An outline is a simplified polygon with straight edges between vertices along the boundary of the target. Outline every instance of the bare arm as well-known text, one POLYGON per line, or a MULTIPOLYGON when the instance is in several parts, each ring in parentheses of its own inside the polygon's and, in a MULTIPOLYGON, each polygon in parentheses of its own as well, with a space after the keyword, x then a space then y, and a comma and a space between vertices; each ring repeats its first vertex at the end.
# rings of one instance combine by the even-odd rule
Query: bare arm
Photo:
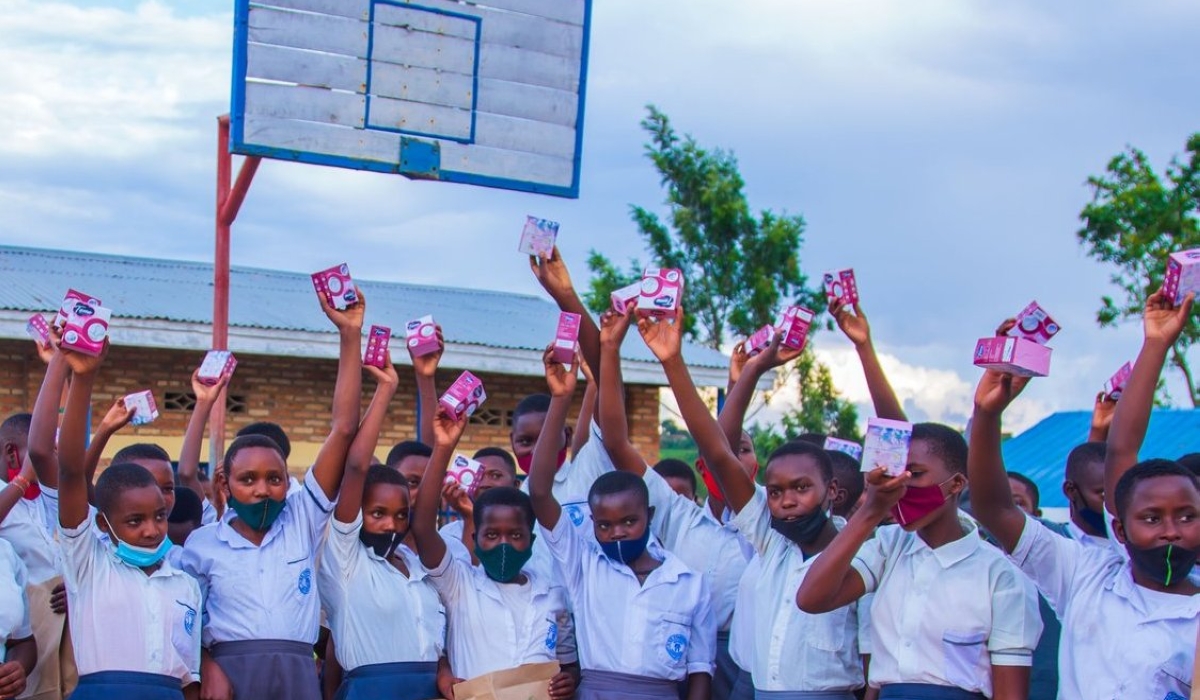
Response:
POLYGON ((554 436, 561 434, 566 422, 566 416, 576 384, 577 363, 566 367, 552 360, 553 349, 548 346, 543 356, 548 386, 551 394, 551 400, 539 439, 534 449, 528 482, 531 501, 537 521, 547 530, 554 530, 561 516, 561 506, 553 495, 553 480, 557 462, 557 451, 554 436))
POLYGON ((89 486, 85 464, 87 432, 86 425, 95 378, 103 357, 90 357, 67 350, 61 352, 74 373, 68 393, 65 411, 59 435, 58 463, 59 467, 58 487, 59 491, 59 522, 63 528, 76 528, 84 522, 89 512, 89 486))
POLYGON ((389 356, 383 369, 372 366, 364 367, 377 381, 376 390, 347 454, 345 472, 334 516, 339 523, 350 523, 355 521, 361 508, 365 480, 390 403, 397 391, 399 378, 389 356))
POLYGON ((446 556, 447 547, 437 529, 437 516, 439 512, 442 489, 449 463, 466 425, 466 416, 459 420, 440 406, 433 422, 435 438, 431 459, 422 478, 411 521, 411 529, 422 565, 428 569, 437 568, 446 556))
POLYGON ((781 345, 782 335, 777 332, 768 347, 758 354, 741 362, 738 377, 728 394, 723 408, 717 420, 728 444, 732 446, 739 443, 744 424, 745 416, 759 381, 769 371, 791 362, 800 357, 802 351, 781 345))
POLYGON ((36 480, 36 474, 33 469, 30 459, 26 457, 18 474, 18 478, 10 480, 8 484, 0 491, 0 522, 4 521, 13 508, 21 499, 26 488, 36 480))
POLYGON ((1181 334, 1190 317, 1194 296, 1190 293, 1177 308, 1159 290, 1148 298, 1144 314, 1144 342, 1122 395, 1115 409, 1108 437, 1105 465, 1105 505, 1110 513, 1116 514, 1115 494, 1116 485, 1124 474, 1137 463, 1140 450, 1145 438, 1158 381, 1168 353, 1181 334))
POLYGON ((90 487, 94 482, 95 473, 102 455, 111 437, 128 424, 134 416, 135 411, 125 406, 124 397, 118 397, 106 413, 93 435, 88 447, 85 459, 87 479, 90 487))
POLYGON ((620 365, 620 349, 631 322, 631 311, 622 316, 608 310, 601 317, 601 362, 603 382, 598 391, 599 406, 598 421, 603 439, 604 447, 617 469, 643 476, 647 467, 646 462, 629 441, 628 428, 622 372, 620 365))
POLYGON ((435 325, 438 350, 420 357, 414 356, 409 348, 411 362, 413 366, 417 393, 419 422, 417 428, 418 440, 427 445, 432 445, 434 440, 433 423, 437 412, 438 398, 435 382, 437 369, 444 352, 444 336, 440 325, 435 325))
POLYGON ((1031 671, 1031 666, 1011 666, 991 665, 993 692, 993 700, 1028 700, 1029 694, 1031 671))
POLYGON ((56 352, 49 363, 34 406, 28 441, 28 457, 41 484, 50 488, 58 488, 58 465, 55 447, 55 434, 58 427, 59 410, 70 369, 63 354, 56 352))
POLYGON ((971 491, 972 513, 999 542, 1006 552, 1013 552, 1025 527, 1025 515, 1014 503, 1001 452, 1001 419, 1003 412, 1028 383, 1029 379, 988 370, 982 377, 976 392, 974 411, 969 438, 968 475, 971 491))
MULTIPOLYGON (((179 456, 177 475, 180 483, 202 497, 204 493, 202 483, 199 478, 199 464, 207 423, 213 408, 225 396, 224 391, 230 378, 227 374, 221 376, 215 384, 209 385, 198 379, 198 369, 192 373, 191 385, 196 399, 185 433, 179 456)), ((210 479, 215 475, 215 469, 210 468, 210 479)))
POLYGON ((358 302, 343 311, 333 309, 323 295, 317 295, 323 309, 339 331, 339 361, 333 401, 331 429, 317 456, 313 468, 313 476, 324 493, 331 500, 337 496, 343 476, 347 453, 357 430, 361 405, 361 335, 366 301, 360 290, 358 302))
POLYGON ((597 381, 601 378, 599 330, 594 319, 577 294, 559 250, 555 247, 550 258, 530 257, 530 265, 535 277, 559 307, 561 311, 579 314, 581 318, 579 341, 580 352, 585 362, 591 367, 597 381))
POLYGON ((31 636, 25 638, 8 640, 5 644, 6 660, 0 664, 0 697, 14 697, 22 693, 27 686, 27 679, 37 662, 37 648, 35 638, 31 636))
POLYGON ((1099 392, 1094 404, 1088 442, 1106 442, 1111 424, 1117 401, 1108 399, 1104 392, 1099 392))
POLYGON ((876 414, 879 418, 908 421, 902 406, 881 366, 872 341, 869 324, 859 304, 853 306, 853 313, 842 303, 836 301, 830 304, 830 312, 845 335, 851 340, 860 359, 876 414))
POLYGON ((711 696, 712 676, 706 673, 693 673, 688 675, 687 682, 687 700, 708 700, 711 696))

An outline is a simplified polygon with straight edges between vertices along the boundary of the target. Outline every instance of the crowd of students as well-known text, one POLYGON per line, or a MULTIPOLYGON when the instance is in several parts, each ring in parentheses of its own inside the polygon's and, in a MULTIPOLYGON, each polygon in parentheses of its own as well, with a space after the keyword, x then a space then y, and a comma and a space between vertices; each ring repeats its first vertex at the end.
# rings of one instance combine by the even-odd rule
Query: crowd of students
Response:
MULTIPOLYGON (((451 698, 462 681, 519 667, 543 669, 553 699, 948 699, 1180 700, 1191 694, 1200 608, 1195 562, 1200 548, 1200 493, 1195 456, 1161 455, 1138 461, 1159 375, 1191 312, 1191 296, 1177 307, 1158 293, 1146 302, 1144 344, 1120 401, 1098 400, 1091 439, 1075 448, 1063 470, 1071 520, 1062 527, 1038 518, 1036 485, 1005 470, 1000 451, 1002 415, 1029 380, 987 370, 978 384, 969 435, 936 423, 915 424, 905 473, 892 478, 824 445, 824 436, 803 435, 759 459, 742 423, 760 378, 800 355, 776 340, 753 358, 735 348, 726 403, 715 418, 692 382, 682 351, 682 322, 607 311, 596 321, 586 313, 558 254, 531 262, 535 275, 562 310, 583 314, 577 362, 567 367, 544 355, 547 394, 527 397, 513 411, 511 442, 475 453, 484 466, 475 489, 465 490, 445 477, 468 421, 439 407, 434 377, 441 353, 413 358, 421 420, 415 439, 395 445, 382 465, 373 457, 400 379, 390 361, 381 369, 361 364, 365 298, 342 312, 319 300, 341 340, 329 435, 303 479, 289 477, 289 443, 283 427, 261 422, 239 432, 208 481, 199 468, 202 437, 229 377, 211 386, 192 376, 196 402, 177 461, 152 443, 126 447, 95 477, 104 445, 132 416, 119 401, 88 436, 92 387, 104 361, 50 345, 38 348, 47 369, 32 412, 8 417, 0 426, 6 477, 0 490, 0 699, 395 699, 451 698), (709 494, 698 503, 696 472, 677 460, 650 466, 630 441, 619 352, 632 325, 657 358, 702 457, 696 466, 709 494), (582 371, 587 379, 582 413, 572 428, 568 413, 582 371), (375 384, 366 412, 361 411, 363 370, 375 384), (461 517, 439 528, 446 507, 461 517)), ((862 309, 832 304, 830 312, 858 352, 878 416, 903 420, 904 411, 881 368, 862 309)))

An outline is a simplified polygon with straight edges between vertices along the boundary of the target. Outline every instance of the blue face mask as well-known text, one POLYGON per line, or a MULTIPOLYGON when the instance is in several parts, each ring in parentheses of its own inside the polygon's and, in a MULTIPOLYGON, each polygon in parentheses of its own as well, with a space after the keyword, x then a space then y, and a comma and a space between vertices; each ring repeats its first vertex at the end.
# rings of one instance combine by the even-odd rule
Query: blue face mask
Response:
POLYGON ((159 546, 155 548, 149 548, 134 546, 119 539, 106 515, 102 515, 109 528, 109 537, 117 543, 115 554, 123 562, 133 567, 144 568, 153 566, 160 563, 174 544, 165 536, 159 546))
POLYGON ((642 535, 637 539, 603 542, 599 543, 603 552, 607 557, 627 566, 640 557, 647 547, 650 534, 649 522, 646 527, 642 535))

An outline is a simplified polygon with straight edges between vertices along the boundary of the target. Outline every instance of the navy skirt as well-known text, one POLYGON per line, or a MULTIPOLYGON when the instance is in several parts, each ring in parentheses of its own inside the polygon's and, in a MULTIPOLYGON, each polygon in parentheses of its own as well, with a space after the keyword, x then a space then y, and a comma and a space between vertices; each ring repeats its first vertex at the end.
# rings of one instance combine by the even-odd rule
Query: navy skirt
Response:
POLYGON ((424 700, 440 697, 436 682, 437 662, 408 662, 402 663, 373 664, 356 668, 348 673, 335 695, 335 700, 424 700))
POLYGON ((214 644, 210 651, 213 659, 227 676, 233 688, 235 698, 242 700, 275 698, 291 700, 322 700, 321 692, 311 644, 285 640, 248 640, 214 644))
POLYGON ((880 700, 987 700, 983 694, 965 690, 957 687, 910 683, 890 684, 882 687, 880 693, 880 700))
POLYGON ((68 696, 68 700, 114 700, 118 698, 122 700, 182 700, 181 680, 170 676, 138 672, 120 671, 105 671, 81 676, 74 692, 68 696))

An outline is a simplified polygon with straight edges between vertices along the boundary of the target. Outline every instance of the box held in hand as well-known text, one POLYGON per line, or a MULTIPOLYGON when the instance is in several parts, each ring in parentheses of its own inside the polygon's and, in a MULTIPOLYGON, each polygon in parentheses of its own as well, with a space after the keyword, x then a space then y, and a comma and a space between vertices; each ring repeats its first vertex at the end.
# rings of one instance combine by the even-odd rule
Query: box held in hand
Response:
POLYGON ((233 353, 227 350, 211 350, 206 353, 197 374, 197 378, 202 382, 209 385, 214 385, 219 382, 222 377, 232 375, 237 365, 237 360, 233 353))
POLYGON ((974 355, 974 363, 977 367, 1029 377, 1047 377, 1049 372, 1052 349, 1034 341, 1019 337, 1003 336, 994 336, 980 339, 977 343, 974 355))
POLYGON ((830 302, 839 301, 848 306, 852 306, 858 302, 859 298, 856 281, 853 268, 839 271, 825 273, 823 280, 826 295, 830 302))
POLYGON ((530 256, 549 258, 553 253, 559 229, 559 223, 552 221, 531 216, 527 216, 526 222, 523 229, 519 245, 519 251, 530 256))
POLYGON ((91 356, 99 356, 103 350, 105 341, 108 335, 111 316, 111 309, 99 306, 94 307, 82 302, 77 302, 64 323, 60 347, 91 356))
POLYGON ((134 411, 130 423, 135 426, 146 425, 156 420, 159 416, 156 402, 152 392, 149 389, 124 396, 123 400, 125 407, 134 411))
POLYGON ((456 454, 447 469, 445 483, 456 483, 467 491, 468 495, 473 495, 479 480, 483 472, 483 464, 461 454, 456 454))
POLYGON ((468 371, 464 371, 441 397, 439 402, 446 410, 457 418, 472 415, 486 399, 486 395, 482 381, 468 371))
POLYGON ((1171 254, 1168 259, 1163 288, 1164 295, 1176 305, 1180 304, 1189 292, 1200 296, 1200 248, 1187 251, 1180 251, 1171 254))
POLYGON ((440 343, 437 336, 437 328, 434 319, 430 314, 409 322, 406 326, 406 343, 410 353, 414 357, 422 357, 437 352, 440 348, 440 343))
POLYGON ((343 311, 357 303, 359 299, 357 289, 350 276, 347 264, 343 264, 315 273, 311 276, 314 287, 318 293, 324 296, 329 306, 339 311, 343 311))
POLYGON ((684 278, 680 269, 668 268, 647 268, 644 273, 636 308, 639 316, 673 319, 677 316, 684 291, 684 278))
POLYGON ((582 315, 569 312, 560 312, 559 320, 553 347, 552 358, 555 362, 570 366, 575 360, 582 315))
POLYGON ((377 325, 372 325, 368 332, 367 343, 364 353, 363 364, 381 369, 387 366, 388 352, 391 335, 391 328, 377 325))
POLYGON ((630 308, 636 306, 639 297, 641 293, 641 282, 636 282, 611 292, 610 298, 612 303, 612 310, 619 314, 623 315, 627 313, 630 308))
POLYGON ((803 350, 807 342, 808 336, 815 313, 807 308, 798 306, 787 307, 781 314, 777 326, 777 330, 782 336, 781 345, 797 350, 803 350))
POLYGON ((906 471, 913 425, 907 422, 876 418, 871 418, 868 422, 861 458, 861 471, 870 472, 881 466, 888 476, 899 476, 906 471))
POLYGON ((1104 385, 1104 394, 1105 398, 1111 401, 1118 401, 1132 373, 1133 366, 1131 362, 1126 362, 1122 366, 1104 385))
POLYGON ((1007 332, 1010 337, 1020 337, 1045 345, 1062 329, 1037 302, 1033 301, 1016 316, 1016 324, 1007 332))
POLYGON ((43 316, 39 313, 31 316, 26 325, 26 332, 43 347, 48 346, 51 341, 50 329, 49 325, 43 316))

